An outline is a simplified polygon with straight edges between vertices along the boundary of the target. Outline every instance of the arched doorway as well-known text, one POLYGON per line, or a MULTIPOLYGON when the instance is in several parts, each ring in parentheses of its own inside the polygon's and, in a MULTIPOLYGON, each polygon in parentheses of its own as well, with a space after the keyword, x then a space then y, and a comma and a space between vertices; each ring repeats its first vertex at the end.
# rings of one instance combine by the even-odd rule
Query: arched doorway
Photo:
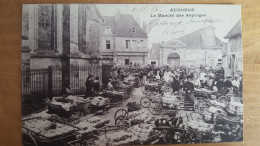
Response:
POLYGON ((176 53, 172 53, 168 55, 167 60, 167 64, 171 66, 180 66, 180 56, 176 53))

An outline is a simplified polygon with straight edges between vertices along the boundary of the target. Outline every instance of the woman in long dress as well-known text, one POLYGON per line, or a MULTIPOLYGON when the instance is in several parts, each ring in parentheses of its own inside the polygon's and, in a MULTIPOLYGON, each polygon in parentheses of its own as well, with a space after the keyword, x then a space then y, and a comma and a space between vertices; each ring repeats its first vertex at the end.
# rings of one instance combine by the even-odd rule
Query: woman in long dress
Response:
POLYGON ((85 98, 92 97, 93 95, 93 90, 94 86, 93 75, 89 75, 89 77, 88 77, 86 82, 85 85, 86 87, 85 98))

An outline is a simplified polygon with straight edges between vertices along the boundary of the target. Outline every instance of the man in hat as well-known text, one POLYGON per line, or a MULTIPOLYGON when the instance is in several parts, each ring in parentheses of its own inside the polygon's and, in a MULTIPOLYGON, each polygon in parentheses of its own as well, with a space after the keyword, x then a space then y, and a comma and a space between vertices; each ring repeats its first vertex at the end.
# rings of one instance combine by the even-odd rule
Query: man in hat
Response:
POLYGON ((153 129, 156 130, 157 130, 161 131, 161 135, 159 139, 154 143, 152 143, 156 145, 167 144, 172 144, 176 143, 176 140, 174 138, 174 130, 172 126, 171 126, 167 120, 168 119, 159 119, 155 121, 155 126, 157 127, 153 129))
POLYGON ((225 87, 229 93, 230 92, 232 91, 233 84, 232 86, 231 76, 227 76, 227 81, 226 79, 224 86, 225 84, 225 87))

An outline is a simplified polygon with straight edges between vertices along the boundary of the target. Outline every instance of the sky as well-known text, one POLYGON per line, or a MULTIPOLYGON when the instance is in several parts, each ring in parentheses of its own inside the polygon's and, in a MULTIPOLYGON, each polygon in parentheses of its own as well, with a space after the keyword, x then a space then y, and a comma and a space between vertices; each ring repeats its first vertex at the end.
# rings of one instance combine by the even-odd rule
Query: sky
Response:
POLYGON ((147 26, 148 40, 148 48, 150 49, 153 43, 158 43, 165 42, 172 39, 177 38, 184 35, 210 25, 215 28, 215 34, 218 38, 224 42, 229 41, 223 38, 230 30, 241 18, 241 9, 240 5, 191 5, 151 4, 96 4, 96 5, 100 12, 104 16, 115 16, 118 10, 122 14, 131 14, 137 20, 142 28, 144 21, 147 26), (175 17, 158 17, 159 14, 170 14, 175 17), (188 12, 178 11, 177 8, 182 9, 193 9, 193 11, 188 12), (195 15, 199 15, 203 17, 187 17, 186 18, 187 14, 195 15), (170 11, 174 9, 177 11, 170 11), (151 17, 151 15, 155 16, 157 17, 151 17))

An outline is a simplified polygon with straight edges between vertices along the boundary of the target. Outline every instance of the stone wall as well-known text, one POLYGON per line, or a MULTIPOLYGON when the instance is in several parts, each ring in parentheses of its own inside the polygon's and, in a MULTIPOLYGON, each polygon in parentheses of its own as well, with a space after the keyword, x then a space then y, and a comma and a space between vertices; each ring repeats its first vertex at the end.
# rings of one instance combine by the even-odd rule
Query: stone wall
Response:
POLYGON ((148 43, 147 38, 131 38, 121 37, 117 37, 116 39, 116 43, 115 45, 116 51, 123 51, 140 52, 148 52, 148 43), (126 40, 130 40, 130 44, 129 48, 126 48, 126 40), (138 41, 139 43, 140 46, 138 46, 138 41), (136 42, 136 43, 133 41, 134 39, 136 42), (144 42, 141 42, 142 41, 144 42))
POLYGON ((61 58, 31 58, 30 61, 30 68, 33 69, 47 69, 49 65, 50 66, 59 66, 63 65, 61 63, 61 58))

